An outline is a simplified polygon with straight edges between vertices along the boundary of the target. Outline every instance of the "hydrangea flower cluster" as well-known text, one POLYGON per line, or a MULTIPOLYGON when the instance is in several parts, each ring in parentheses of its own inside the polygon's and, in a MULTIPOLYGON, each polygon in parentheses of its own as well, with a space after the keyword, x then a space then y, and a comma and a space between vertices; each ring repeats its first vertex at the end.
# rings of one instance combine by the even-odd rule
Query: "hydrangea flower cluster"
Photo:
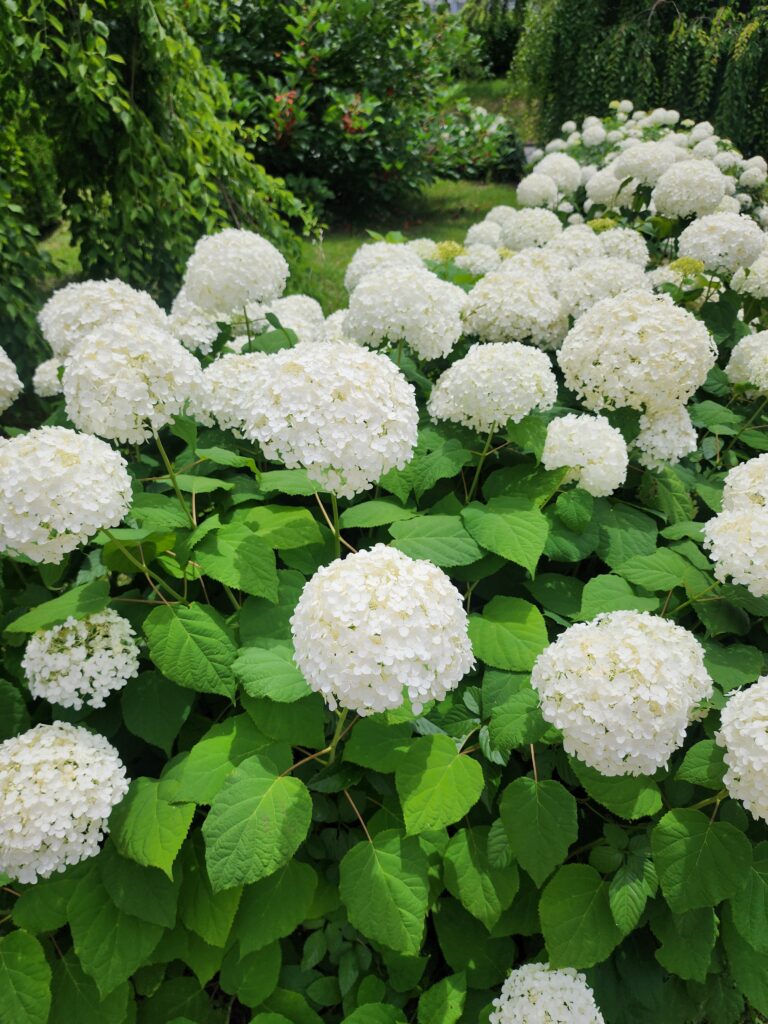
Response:
POLYGON ((544 156, 537 164, 536 173, 551 178, 560 193, 569 194, 575 192, 581 182, 581 169, 579 163, 570 156, 560 153, 551 153, 544 156))
POLYGON ((444 572, 426 560, 415 560, 393 548, 378 543, 372 549, 349 555, 319 569, 305 585, 291 620, 296 662, 312 689, 322 694, 330 709, 342 706, 364 715, 402 706, 406 691, 416 714, 429 700, 442 700, 475 664, 468 633, 468 622, 461 595, 444 572))
POLYGON ((531 686, 538 691, 543 718, 563 732, 564 749, 605 776, 653 774, 684 741, 686 729, 696 705, 711 696, 713 685, 704 665, 704 650, 694 636, 681 626, 647 612, 617 611, 597 616, 594 620, 569 627, 539 655, 532 671, 531 686))
POLYGON ((543 173, 536 172, 526 176, 518 183, 517 192, 518 201, 522 207, 543 207, 554 210, 558 201, 558 187, 553 178, 543 173))
POLYGON ((346 269, 344 281, 347 292, 352 293, 363 278, 372 273, 379 273, 386 267, 400 268, 413 270, 423 269, 424 265, 422 258, 414 249, 405 245, 378 241, 360 246, 354 254, 346 269))
POLYGON ((542 246, 559 236, 562 231, 562 223, 555 213, 544 209, 525 209, 519 210, 508 207, 497 207, 488 214, 487 219, 491 219, 494 214, 501 229, 500 239, 502 246, 515 250, 542 246))
POLYGON ((485 434, 495 426, 500 428, 509 421, 518 422, 535 409, 546 410, 554 404, 557 394, 557 384, 548 355, 529 346, 513 342, 478 344, 471 346, 466 356, 456 361, 442 374, 433 388, 426 408, 434 419, 455 421, 485 434))
POLYGON ((726 193, 729 179, 721 172, 715 164, 707 160, 686 160, 670 166, 659 178, 653 191, 652 196, 658 213, 671 217, 689 218, 693 216, 700 217, 715 212, 726 193))
POLYGON ((612 165, 613 173, 619 184, 627 178, 634 179, 643 184, 654 185, 683 155, 680 149, 663 141, 649 141, 636 144, 620 153, 612 165))
POLYGON ((493 1000, 493 1009, 489 1018, 489 1024, 604 1024, 604 1020, 584 975, 571 968, 553 969, 547 964, 533 963, 524 965, 512 971, 504 982, 499 996, 493 1000))
POLYGON ((598 233, 598 239, 603 255, 610 258, 621 260, 636 264, 644 269, 649 261, 649 252, 647 243, 641 234, 629 228, 615 227, 598 233))
POLYGON ((614 297, 628 290, 651 290, 651 285, 643 269, 636 263, 617 258, 602 257, 587 260, 563 275, 557 286, 557 293, 564 311, 576 319, 602 299, 614 297))
POLYGON ((760 331, 742 338, 733 348, 725 371, 728 378, 733 384, 748 385, 753 385, 753 393, 768 393, 768 331, 760 331))
POLYGON ((32 382, 33 390, 38 397, 45 398, 53 397, 62 393, 62 386, 59 372, 63 365, 58 358, 54 357, 39 364, 36 368, 32 382))
POLYGON ((731 288, 735 291, 761 299, 768 299, 768 252, 764 251, 747 268, 739 267, 735 272, 731 280, 731 288))
POLYGON ((0 744, 0 871, 23 883, 31 883, 97 854, 112 808, 122 800, 128 788, 124 767, 116 750, 104 737, 69 723, 57 722, 50 725, 41 724, 0 744))
POLYGON ((10 550, 25 555, 36 562, 58 563, 64 555, 86 541, 101 529, 117 526, 128 511, 132 497, 131 483, 125 460, 106 443, 97 438, 62 427, 42 427, 10 439, 0 439, 0 550, 10 550))
POLYGON ((765 234, 751 218, 742 214, 725 212, 711 214, 693 221, 680 235, 678 247, 679 256, 700 260, 708 270, 733 273, 741 268, 750 267, 761 254, 765 246, 765 234))
POLYGON ((611 425, 605 417, 599 416, 570 414, 553 420, 548 424, 546 438, 541 460, 545 469, 550 470, 567 467, 570 471, 566 480, 575 481, 579 487, 596 497, 608 496, 625 482, 628 463, 627 446, 620 431, 611 425))
POLYGON ((487 342, 504 342, 530 340, 534 344, 547 349, 557 348, 567 330, 567 320, 557 299, 537 277, 526 271, 501 270, 487 275, 475 284, 468 296, 464 312, 465 332, 487 342))
POLYGON ((84 705, 96 708, 103 707, 108 694, 120 689, 138 673, 138 647, 133 629, 128 621, 113 610, 109 609, 78 620, 71 617, 61 624, 34 633, 27 643, 22 661, 32 695, 61 706, 78 710, 84 705))
POLYGON ((0 414, 6 411, 12 405, 23 389, 23 384, 19 377, 14 364, 2 347, 0 347, 0 414))
POLYGON ((640 418, 639 433, 634 442, 639 452, 638 461, 648 469, 659 469, 668 464, 676 464, 686 455, 696 450, 697 444, 697 435, 685 406, 680 403, 667 409, 643 414, 640 418))
POLYGON ((722 582, 731 577, 735 583, 745 585, 754 596, 761 597, 768 594, 768 454, 763 454, 730 470, 725 479, 721 511, 704 525, 704 543, 714 564, 714 574, 722 582))
POLYGON ((753 685, 731 694, 721 713, 721 727, 715 738, 719 745, 725 748, 724 759, 727 767, 723 782, 731 797, 741 801, 754 817, 768 822, 768 791, 765 785, 766 773, 768 769, 768 676, 762 676, 753 685))
POLYGON ((215 315, 207 314, 197 307, 189 298, 183 287, 173 301, 167 324, 167 330, 188 349, 206 355, 211 352, 219 333, 219 327, 215 315))
POLYGON ((319 487, 347 498, 367 489, 391 468, 401 468, 410 460, 416 443, 418 415, 414 390, 389 358, 349 343, 316 344, 304 342, 270 355, 225 356, 204 373, 207 405, 223 429, 232 429, 250 441, 258 441, 266 457, 282 461, 289 468, 303 467, 319 487))

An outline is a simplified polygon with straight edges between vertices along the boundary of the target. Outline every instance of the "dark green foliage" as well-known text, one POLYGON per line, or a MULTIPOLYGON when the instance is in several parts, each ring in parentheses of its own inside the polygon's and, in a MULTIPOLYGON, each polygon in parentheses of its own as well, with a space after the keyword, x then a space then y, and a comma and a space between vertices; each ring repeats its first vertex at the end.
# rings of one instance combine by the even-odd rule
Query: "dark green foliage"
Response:
POLYGON ((519 40, 524 18, 526 0, 468 0, 461 12, 461 16, 474 34, 479 38, 482 56, 487 68, 492 75, 505 75, 509 69, 519 40))

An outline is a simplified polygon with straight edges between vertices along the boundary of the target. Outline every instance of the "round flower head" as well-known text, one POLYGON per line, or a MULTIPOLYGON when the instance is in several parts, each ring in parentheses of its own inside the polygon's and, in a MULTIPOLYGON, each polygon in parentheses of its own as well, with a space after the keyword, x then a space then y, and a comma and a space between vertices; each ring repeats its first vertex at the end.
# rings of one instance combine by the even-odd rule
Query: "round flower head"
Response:
POLYGON ((717 167, 708 160, 687 160, 671 166, 661 175, 653 191, 652 196, 657 212, 665 216, 685 218, 695 216, 699 217, 713 213, 726 193, 727 179, 717 167))
POLYGON ((747 268, 738 268, 733 275, 731 282, 731 288, 735 291, 761 299, 768 299, 768 251, 763 251, 753 263, 747 268))
POLYGON ((768 512, 764 509, 739 508, 724 510, 704 524, 704 546, 713 562, 715 577, 723 583, 730 577, 735 584, 742 584, 756 597, 768 595, 768 512))
POLYGON ((84 704, 96 708, 103 707, 109 693, 122 688, 138 671, 138 649, 133 628, 127 620, 111 609, 77 620, 71 617, 62 624, 35 633, 28 641, 22 662, 31 695, 65 707, 80 709, 84 704))
POLYGON ((604 127, 600 123, 590 125, 583 130, 582 135, 582 140, 585 146, 590 148, 602 145, 606 141, 607 133, 604 127))
POLYGON ((502 342, 529 340, 542 348, 556 348, 567 331, 567 321, 559 302, 537 275, 525 270, 514 271, 505 269, 487 275, 475 284, 468 296, 464 314, 465 332, 483 341, 502 342))
POLYGON ((341 706, 364 715, 402 706, 406 690, 416 714, 430 700, 442 700, 475 664, 468 633, 468 622, 460 594, 443 571, 426 560, 415 560, 393 548, 380 544, 320 568, 304 587, 291 620, 296 662, 313 691, 320 692, 331 709, 341 706))
POLYGON ((724 759, 727 769, 724 779, 724 784, 732 798, 741 801, 754 817, 768 822, 768 791, 765 782, 768 771, 768 676, 762 676, 751 686, 732 693, 721 713, 721 727, 715 738, 718 744, 725 748, 724 759))
POLYGON ((635 179, 643 184, 654 185, 665 172, 679 159, 681 150, 667 143, 651 141, 640 143, 624 150, 611 165, 614 176, 620 183, 628 178, 635 179))
POLYGON ((352 293, 363 278, 373 272, 379 272, 386 267, 393 267, 414 270, 423 268, 423 261, 414 249, 402 244, 395 244, 381 241, 361 245, 354 254, 346 270, 344 282, 348 292, 352 293))
POLYGON ((628 462, 627 447, 621 432, 601 416, 569 414, 549 422, 542 457, 542 464, 547 471, 569 466, 568 480, 576 481, 579 487, 596 497, 608 496, 625 482, 628 462))
POLYGON ((205 355, 210 353, 219 333, 219 326, 214 316, 204 312, 191 302, 183 287, 174 300, 168 320, 167 328, 170 333, 187 348, 205 355))
POLYGON ((250 302, 270 302, 282 295, 289 272, 287 262, 273 244, 254 232, 228 227, 217 234, 202 237, 198 240, 186 266, 183 289, 190 302, 213 319, 226 320, 234 313, 240 313, 250 302))
POLYGON ((733 349, 725 371, 728 378, 733 384, 746 385, 752 385, 749 394, 763 394, 768 393, 768 331, 761 331, 742 338, 733 349))
POLYGON ((598 238, 603 255, 610 258, 625 260, 635 264, 644 269, 648 263, 649 257, 648 247, 642 235, 632 229, 617 227, 599 233, 598 238))
POLYGON ((557 287, 557 294, 564 312, 576 319, 601 300, 616 296, 630 289, 651 290, 651 285, 641 267, 625 260, 606 257, 586 260, 572 269, 562 277, 557 287))
POLYGON ((390 266, 366 275, 352 292, 343 330, 350 338, 376 348, 386 343, 396 344, 404 340, 421 359, 430 360, 448 355, 462 334, 461 314, 467 297, 462 289, 439 278, 427 269, 416 269, 400 266, 390 266))
POLYGON ((517 198, 522 207, 544 207, 552 209, 557 205, 558 197, 558 187, 552 177, 537 172, 524 177, 519 183, 517 189, 517 198))
POLYGON ((418 414, 413 388, 389 358, 352 344, 330 342, 323 344, 301 343, 273 354, 222 358, 205 373, 210 408, 223 428, 230 428, 249 440, 258 442, 267 458, 281 461, 289 468, 303 467, 320 488, 348 498, 373 486, 390 468, 401 468, 410 460, 416 443, 418 414))
POLYGON ((117 526, 129 509, 132 496, 131 485, 125 460, 107 444, 95 437, 61 427, 43 427, 8 440, 0 438, 0 549, 20 552, 36 562, 57 563, 67 553, 86 541, 101 529, 117 526))
POLYGON ((527 275, 534 278, 540 278, 542 282, 552 294, 556 295, 560 279, 569 270, 571 265, 569 259, 562 253, 554 250, 550 244, 542 248, 529 248, 515 254, 504 260, 499 269, 504 273, 527 275))
POLYGON ((11 406, 23 389, 23 385, 19 377, 14 364, 8 356, 4 349, 0 346, 0 413, 4 412, 11 406))
POLYGON ((434 260, 438 258, 438 243, 431 239, 426 237, 422 237, 410 240, 406 244, 407 248, 411 249, 418 255, 421 260, 434 260))
POLYGON ((713 685, 704 665, 704 650, 694 636, 681 626, 647 612, 619 611, 598 615, 594 620, 569 627, 538 656, 532 672, 531 686, 538 691, 543 718, 563 732, 564 749, 605 776, 653 774, 684 741, 686 729, 697 703, 711 696, 713 685))
POLYGON ((722 499, 722 508, 728 511, 740 509, 758 511, 768 506, 768 452, 740 464, 729 471, 725 478, 722 499))
POLYGON ((604 1020, 584 975, 571 968, 551 969, 548 964, 525 964, 512 971, 503 984, 499 997, 493 1000, 494 1009, 489 1016, 489 1024, 604 1024, 604 1020))
POLYGON ((500 223, 487 219, 479 223, 472 225, 468 230, 465 239, 465 245, 468 246, 480 244, 489 246, 498 249, 501 245, 501 228, 500 223))
POLYGON ((759 188, 766 183, 766 171, 760 167, 747 167, 741 174, 739 178, 739 185, 743 188, 759 188))
POLYGON ((128 321, 136 331, 145 327, 167 328, 167 315, 146 292, 136 290, 118 279, 101 281, 93 280, 70 284, 57 290, 39 311, 38 320, 42 333, 55 355, 61 361, 77 345, 92 333, 117 320, 128 321))
POLYGON ((197 358, 167 331, 146 327, 137 332, 123 322, 114 322, 86 339, 67 356, 62 382, 67 414, 77 428, 112 440, 140 443, 171 420, 198 391, 201 380, 201 368, 197 358))
POLYGON ((717 348, 705 326, 690 313, 676 306, 670 296, 635 290, 599 302, 578 319, 566 337, 557 356, 567 387, 576 393, 590 410, 628 406, 637 410, 664 409, 687 401, 704 381, 717 356, 717 348))
POLYGON ((41 724, 0 744, 0 871, 23 883, 32 883, 99 853, 99 843, 108 830, 107 824, 112 808, 122 800, 128 789, 124 766, 115 748, 102 736, 65 722, 56 722, 50 725, 41 724))
POLYGON ((472 345, 465 356, 457 361, 443 373, 433 388, 427 406, 433 419, 457 422, 485 434, 494 427, 501 427, 509 421, 518 422, 535 409, 546 410, 554 404, 557 394, 557 384, 548 355, 529 346, 513 342, 472 345))
POLYGON ((536 167, 536 173, 551 178, 560 193, 573 193, 579 187, 581 180, 581 169, 579 163, 574 159, 562 153, 551 153, 543 157, 536 167))
POLYGON ((735 213, 715 213, 693 221, 679 236, 678 250, 680 257, 691 257, 702 261, 708 270, 732 273, 742 267, 750 267, 761 254, 765 245, 765 235, 759 226, 748 216, 735 213))
POLYGON ((592 230, 584 225, 577 225, 568 226, 557 239, 556 238, 547 245, 547 251, 563 256, 571 267, 576 267, 586 260, 600 258, 603 254, 599 238, 592 230))
POLYGON ((614 174, 613 168, 609 166, 598 171, 590 177, 585 186, 588 199, 594 204, 598 204, 612 209, 630 205, 633 196, 639 183, 632 177, 626 184, 614 174))
POLYGON ((644 413, 640 418, 640 431, 634 443, 639 451, 638 461, 646 468, 654 470, 661 469, 666 465, 678 463, 684 456, 696 450, 697 446, 697 435, 685 406, 680 404, 658 412, 644 413))
POLYGON ((318 301, 307 295, 293 295, 282 297, 269 304, 252 303, 245 308, 246 317, 233 316, 232 321, 237 330, 244 332, 241 337, 230 342, 224 347, 237 352, 248 340, 248 330, 251 335, 274 330, 273 326, 267 318, 268 314, 275 315, 282 327, 295 333, 299 341, 317 342, 322 340, 324 320, 322 309, 318 301))
POLYGON ((510 215, 501 221, 501 245, 510 249, 517 250, 542 246, 562 233, 562 224, 556 214, 546 209, 535 208, 533 209, 511 210, 510 215))
POLYGON ((344 332, 344 324, 346 319, 347 309, 340 309, 335 311, 326 318, 320 332, 319 339, 324 342, 329 342, 356 341, 357 339, 348 339, 344 332))
POLYGON ((41 398, 53 397, 62 393, 62 386, 59 371, 62 367, 60 360, 54 357, 38 365, 33 376, 32 385, 35 394, 41 398))
POLYGON ((481 276, 499 269, 502 261, 498 250, 490 246, 482 244, 474 244, 465 248, 465 252, 455 258, 455 265, 467 271, 475 276, 481 276))

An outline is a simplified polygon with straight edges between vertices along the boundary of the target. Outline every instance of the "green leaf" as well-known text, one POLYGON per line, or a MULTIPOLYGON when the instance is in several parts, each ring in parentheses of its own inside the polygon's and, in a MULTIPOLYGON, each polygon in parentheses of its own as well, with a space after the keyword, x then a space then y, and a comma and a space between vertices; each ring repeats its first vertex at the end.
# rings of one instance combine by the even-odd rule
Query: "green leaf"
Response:
POLYGON ((698 509, 688 489, 672 468, 664 467, 657 471, 647 471, 642 479, 638 495, 648 508, 656 509, 663 514, 669 524, 694 520, 698 509))
POLYGON ((51 1004, 51 971, 40 943, 37 939, 23 931, 14 931, 0 938, 0 1024, 46 1024, 51 1004))
POLYGON ((104 887, 118 910, 164 928, 173 928, 176 922, 180 875, 171 881, 161 870, 141 866, 134 861, 121 857, 110 839, 104 846, 96 862, 104 887))
POLYGON ((292 857, 306 836, 312 815, 312 800, 304 784, 291 776, 280 776, 269 761, 257 755, 247 759, 232 773, 214 798, 209 814, 203 826, 208 872, 214 891, 254 882, 276 871, 292 857))
POLYGON ((51 1013, 47 1024, 123 1024, 127 1019, 129 985, 125 982, 116 988, 103 1000, 94 981, 84 973, 71 948, 62 957, 55 960, 53 968, 51 1013))
POLYGON ((554 506, 555 514, 568 529, 576 533, 583 533, 592 520, 594 513, 594 497, 586 491, 577 487, 559 495, 554 506))
POLYGON ((457 974, 449 975, 422 993, 418 1000, 417 1017, 418 1024, 459 1024, 464 1008, 466 996, 466 978, 463 972, 457 974))
POLYGON ((110 820, 110 826, 112 838, 120 854, 147 867, 157 867, 172 879, 172 865, 187 835, 195 811, 194 804, 173 804, 161 795, 162 782, 147 778, 139 778, 132 781, 127 795, 113 811, 110 820))
POLYGON ((441 479, 450 479, 458 475, 463 467, 472 461, 473 455, 462 446, 458 440, 451 438, 435 450, 425 454, 417 454, 411 461, 403 472, 412 486, 418 500, 441 479))
POLYGON ((546 626, 540 612, 533 604, 517 598, 497 596, 486 604, 481 615, 471 615, 469 622, 469 633, 475 655, 489 666, 510 671, 527 671, 531 669, 538 655, 549 643, 546 626))
POLYGON ((756 681, 763 671, 764 657, 762 652, 756 647, 740 644, 723 645, 711 639, 702 640, 705 651, 704 663, 713 680, 727 692, 733 689, 756 681))
POLYGON ((536 578, 525 583, 526 588, 536 600, 546 610, 571 619, 576 618, 581 607, 584 584, 578 579, 555 573, 539 573, 536 578))
POLYGON ((30 721, 25 702, 20 691, 12 684, 0 678, 0 741, 13 737, 29 728, 30 721))
POLYGON ((744 418, 721 404, 710 400, 696 403, 692 403, 687 407, 692 421, 695 426, 705 428, 711 432, 717 434, 730 436, 738 433, 744 422, 744 418))
POLYGON ((657 784, 651 778, 640 776, 605 776, 571 756, 569 762, 580 783, 591 797, 617 815, 629 821, 656 814, 662 805, 661 793, 657 784))
POLYGON ((662 907, 661 912, 651 916, 651 929, 661 944, 655 953, 656 959, 667 970, 686 980, 704 982, 708 971, 717 935, 715 912, 710 908, 702 908, 675 915, 662 907))
POLYGON ((208 606, 193 603, 188 606, 164 606, 153 609, 143 623, 148 643, 150 656, 160 671, 175 683, 190 689, 234 697, 236 686, 232 665, 236 656, 236 648, 230 631, 220 614, 208 606))
POLYGON ((238 941, 241 953, 246 955, 292 933, 310 914, 318 882, 317 875, 311 866, 292 859, 271 875, 245 887, 243 891, 238 912, 232 930, 232 937, 238 941))
POLYGON ((381 716, 376 715, 359 719, 344 746, 344 760, 384 773, 394 772, 408 749, 411 741, 411 727, 409 723, 390 724, 381 716))
POLYGON ((584 587, 579 618, 589 621, 602 612, 622 610, 655 611, 659 606, 659 599, 655 597, 642 597, 636 594, 624 578, 612 573, 593 577, 584 587))
POLYGON ((193 474, 176 474, 176 482, 180 490, 192 494, 202 494, 211 493, 217 490, 231 491, 234 487, 234 483, 222 480, 219 478, 193 474))
POLYGON ((67 592, 30 610, 5 626, 4 631, 10 633, 32 633, 63 622, 70 617, 80 619, 103 610, 109 602, 109 586, 107 580, 99 579, 73 588, 67 592))
POLYGON ((482 921, 489 930, 493 928, 504 910, 510 906, 519 888, 519 878, 517 866, 513 861, 505 868, 498 869, 491 866, 487 854, 488 826, 477 826, 460 830, 453 835, 444 853, 444 875, 447 888, 462 904, 468 912, 482 921))
MULTIPOLYGON (((273 602, 278 600, 278 581, 275 557, 272 547, 244 524, 231 524, 217 529, 206 536, 195 548, 194 559, 208 576, 230 587, 234 587, 254 596, 264 597, 273 602)), ((309 517, 316 532, 318 525, 309 517)))
POLYGON ((219 977, 221 988, 229 994, 237 996, 238 1001, 246 1006, 253 1007, 257 1006, 270 996, 277 986, 282 960, 280 944, 276 942, 239 958, 237 947, 231 947, 225 957, 219 977))
POLYGON ((481 922, 467 913, 458 901, 442 896, 439 907, 432 918, 444 958, 455 972, 466 972, 468 987, 478 989, 499 986, 509 971, 512 944, 508 938, 489 938, 487 930, 481 922))
POLYGON ((500 802, 500 815, 514 856, 539 887, 556 866, 564 860, 572 843, 576 840, 578 833, 575 798, 559 782, 552 780, 537 781, 523 777, 515 780, 503 791, 500 802))
POLYGON ((491 473, 483 484, 483 492, 487 500, 503 496, 526 501, 530 507, 541 507, 555 494, 565 478, 566 470, 547 471, 542 467, 525 462, 514 466, 497 470, 491 473))
POLYGON ((684 781, 717 791, 722 790, 725 767, 723 758, 724 750, 712 740, 703 740, 693 745, 686 753, 682 763, 678 769, 675 776, 677 780, 684 781))
POLYGON ((195 841, 186 846, 183 864, 183 882, 179 898, 179 915, 185 927, 212 946, 225 947, 241 898, 242 889, 237 887, 214 893, 206 870, 204 850, 200 838, 200 834, 196 832, 193 837, 195 841))
POLYGON ((665 591, 684 584, 686 577, 690 571, 690 563, 684 558, 668 548, 660 548, 650 554, 635 556, 615 567, 617 573, 632 583, 651 591, 665 591))
POLYGON ((160 748, 169 757, 175 739, 189 714, 194 698, 190 691, 178 686, 158 673, 149 671, 142 673, 136 678, 129 681, 126 687, 121 691, 120 700, 124 723, 130 732, 149 743, 160 748))
POLYGON ((322 542, 323 538, 318 524, 308 509, 297 507, 284 507, 276 505, 261 505, 236 514, 243 517, 239 521, 257 532, 258 539, 272 548, 286 550, 322 542))
POLYGON ((246 468, 255 473, 257 472, 256 464, 253 458, 249 456, 241 456, 230 450, 216 446, 202 448, 196 448, 196 454, 201 458, 208 459, 218 465, 230 468, 246 468))
POLYGON ((656 548, 658 531, 654 520, 643 512, 626 505, 618 504, 604 507, 599 517, 600 537, 597 552, 604 562, 614 569, 634 556, 652 554, 656 548))
POLYGON ((414 508, 404 508, 395 502, 385 499, 377 499, 361 503, 345 510, 340 516, 340 524, 342 528, 368 528, 381 526, 408 519, 418 515, 418 511, 414 508))
POLYGON ((280 645, 266 649, 251 647, 242 649, 233 665, 233 670, 248 694, 253 697, 267 697, 280 703, 291 703, 311 694, 311 690, 295 663, 292 648, 287 645, 280 645))
POLYGON ((278 703, 267 698, 253 698, 246 695, 241 696, 241 703, 261 731, 276 741, 320 749, 326 745, 325 730, 326 707, 320 694, 313 694, 290 704, 278 703))
POLYGON ((737 987, 744 993, 752 1007, 764 1016, 768 1015, 768 960, 764 953, 758 952, 739 932, 734 925, 730 909, 726 904, 720 917, 721 935, 733 979, 737 987))
POLYGON ((753 864, 749 870, 746 883, 730 900, 733 924, 745 941, 762 954, 768 954, 768 842, 763 841, 755 845, 753 864))
POLYGON ((555 513, 554 509, 550 507, 544 511, 549 525, 549 533, 544 551, 547 557, 557 562, 578 562, 592 554, 597 547, 600 537, 600 530, 597 520, 593 519, 587 527, 580 533, 569 530, 555 513))
POLYGON ((732 825, 725 822, 711 821, 708 816, 696 810, 677 809, 667 813, 655 827, 651 835, 653 856, 663 893, 672 910, 677 914, 701 907, 714 906, 723 900, 735 895, 747 882, 747 873, 752 861, 752 848, 746 836, 732 825))
POLYGON ((460 820, 479 799, 484 785, 482 768, 478 762, 467 755, 459 753, 455 742, 447 735, 431 735, 418 738, 411 745, 407 753, 398 763, 395 780, 403 811, 407 834, 412 834, 438 829, 460 820))
POLYGON ((351 924, 367 937, 391 949, 406 954, 417 955, 421 947, 428 904, 427 858, 416 838, 402 836, 394 829, 376 834, 371 842, 359 842, 346 853, 340 864, 340 893, 351 924))
POLYGON ((175 802, 189 801, 200 804, 210 804, 236 766, 248 757, 270 746, 272 741, 260 733, 248 715, 240 714, 213 725, 181 760, 176 761, 162 779, 172 778, 178 784, 172 795, 175 802))
POLYGON ((492 745, 507 758, 514 749, 539 741, 548 728, 541 715, 538 693, 532 689, 529 683, 525 683, 513 694, 502 703, 492 708, 489 726, 489 732, 492 745))
POLYGON ((147 492, 143 492, 135 495, 129 516, 137 521, 140 527, 144 529, 161 532, 172 532, 178 529, 183 529, 189 526, 189 519, 175 497, 169 497, 162 494, 147 492))
POLYGON ((483 553, 464 527, 459 516, 441 515, 431 515, 411 518, 391 525, 389 531, 393 539, 393 546, 413 558, 420 559, 428 559, 438 566, 445 567, 469 564, 481 558, 483 553))
POLYGON ((621 940, 622 935, 611 914, 608 895, 608 885, 592 867, 580 863, 561 867, 543 891, 539 906, 541 925, 551 967, 588 968, 606 959, 621 940))
POLYGON ((649 883, 649 875, 653 870, 650 858, 630 851, 626 860, 616 871, 609 884, 609 904, 614 919, 622 934, 628 934, 636 928, 641 918, 648 899, 655 891, 649 883))
POLYGON ((309 479, 305 470, 301 469, 277 470, 262 473, 259 482, 260 489, 263 494, 279 493, 297 496, 311 496, 320 489, 317 484, 309 479))
POLYGON ((522 509, 516 499, 500 497, 491 500, 485 505, 475 501, 463 509, 462 516, 465 526, 474 539, 484 548, 505 558, 525 568, 533 576, 545 546, 549 530, 548 522, 543 514, 535 509, 522 509))
POLYGON ((404 1024, 405 1019, 401 1010, 394 1006, 381 1003, 365 1003, 356 1008, 353 1012, 344 1018, 342 1024, 404 1024))

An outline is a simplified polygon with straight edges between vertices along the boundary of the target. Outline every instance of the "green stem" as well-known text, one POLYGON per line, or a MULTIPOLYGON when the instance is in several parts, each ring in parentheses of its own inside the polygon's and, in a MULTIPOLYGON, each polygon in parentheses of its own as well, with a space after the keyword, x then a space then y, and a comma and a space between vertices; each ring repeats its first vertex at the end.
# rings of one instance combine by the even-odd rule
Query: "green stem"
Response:
POLYGON ((730 450, 742 434, 748 429, 761 413, 765 405, 768 400, 768 396, 762 398, 757 408, 753 414, 734 436, 731 441, 724 450, 726 452, 730 450))
POLYGON ((143 573, 157 584, 157 586, 165 590, 175 600, 181 603, 186 603, 184 597, 168 584, 159 576, 149 569, 145 563, 136 559, 130 551, 109 529, 102 530, 118 547, 129 562, 135 566, 143 573))
POLYGON ((705 799, 693 805, 688 806, 685 810, 697 810, 713 804, 718 804, 724 800, 728 795, 728 789, 724 789, 713 796, 705 799))
POLYGON ((336 726, 331 742, 328 749, 329 750, 328 763, 334 762, 336 748, 343 733, 345 721, 347 717, 349 709, 345 708, 338 715, 336 726))
POLYGON ((715 581, 711 585, 701 592, 672 609, 669 613, 670 615, 674 615, 683 609, 691 605, 719 585, 719 581, 715 581))
POLYGON ((398 342, 397 349, 396 358, 396 362, 399 368, 401 364, 402 353, 403 349, 403 338, 401 337, 398 342))
POLYGON ((168 475, 171 481, 176 497, 186 516, 191 527, 195 528, 195 522, 178 485, 177 478, 166 451, 156 430, 153 427, 153 434, 160 454, 168 475))
POLYGON ((339 520, 339 515, 337 499, 335 493, 331 492, 331 498, 335 551, 335 557, 338 559, 341 555, 341 538, 339 520))
POLYGON ((470 488, 467 497, 467 504, 472 501, 476 492, 479 482, 481 472, 483 465, 492 445, 494 433, 496 428, 494 423, 489 431, 484 448, 480 456, 470 488))

